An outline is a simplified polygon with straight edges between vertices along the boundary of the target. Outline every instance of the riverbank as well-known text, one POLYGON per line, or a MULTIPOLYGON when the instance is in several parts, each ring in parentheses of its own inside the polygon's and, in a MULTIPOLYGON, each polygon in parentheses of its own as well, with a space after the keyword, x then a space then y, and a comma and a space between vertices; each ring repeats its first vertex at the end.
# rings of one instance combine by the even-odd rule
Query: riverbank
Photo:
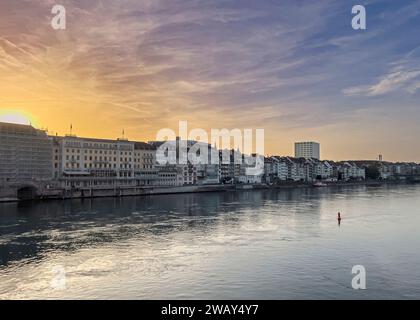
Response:
MULTIPOLYGON (((117 188, 93 188, 66 190, 62 189, 52 189, 46 190, 34 200, 59 200, 74 199, 93 198, 116 197, 139 196, 175 194, 211 192, 243 191, 269 189, 284 189, 307 188, 327 188, 343 186, 358 186, 362 185, 371 186, 377 186, 391 184, 406 184, 407 182, 403 180, 368 180, 366 181, 336 182, 330 182, 318 187, 314 186, 313 183, 287 182, 275 185, 259 184, 213 185, 188 186, 166 187, 139 187, 117 188)), ((21 200, 16 197, 0 197, 0 202, 17 202, 21 200)))

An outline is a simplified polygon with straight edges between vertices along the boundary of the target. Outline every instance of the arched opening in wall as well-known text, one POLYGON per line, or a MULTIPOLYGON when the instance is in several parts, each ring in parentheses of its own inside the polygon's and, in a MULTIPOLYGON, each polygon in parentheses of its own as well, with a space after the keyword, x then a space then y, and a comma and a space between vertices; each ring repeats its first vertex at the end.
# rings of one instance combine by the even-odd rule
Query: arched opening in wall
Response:
POLYGON ((33 187, 27 186, 29 187, 25 187, 18 189, 17 194, 17 198, 20 200, 31 200, 35 199, 36 195, 37 195, 37 191, 35 187, 33 187))

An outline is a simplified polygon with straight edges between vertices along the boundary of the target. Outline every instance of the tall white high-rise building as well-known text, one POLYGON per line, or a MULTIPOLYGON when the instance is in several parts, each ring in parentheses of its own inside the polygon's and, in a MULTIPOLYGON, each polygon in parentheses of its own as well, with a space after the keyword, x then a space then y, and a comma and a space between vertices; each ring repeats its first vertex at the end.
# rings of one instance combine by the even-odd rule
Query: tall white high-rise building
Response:
POLYGON ((295 145, 295 157, 298 158, 304 158, 308 159, 309 158, 320 159, 320 144, 316 142, 296 142, 295 145))

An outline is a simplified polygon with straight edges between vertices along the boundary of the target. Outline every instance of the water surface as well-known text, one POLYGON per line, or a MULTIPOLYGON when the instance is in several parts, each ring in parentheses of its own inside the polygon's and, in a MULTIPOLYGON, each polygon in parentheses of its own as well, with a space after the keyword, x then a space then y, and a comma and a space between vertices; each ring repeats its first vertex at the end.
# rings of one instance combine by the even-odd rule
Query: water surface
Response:
POLYGON ((71 299, 279 299, 361 299, 420 298, 420 185, 393 186, 254 191, 61 201, 0 204, 0 298, 71 299), (353 265, 363 265, 367 272, 367 290, 354 290, 351 286, 353 265), (336 216, 338 211, 342 212, 343 222, 338 226, 336 216))

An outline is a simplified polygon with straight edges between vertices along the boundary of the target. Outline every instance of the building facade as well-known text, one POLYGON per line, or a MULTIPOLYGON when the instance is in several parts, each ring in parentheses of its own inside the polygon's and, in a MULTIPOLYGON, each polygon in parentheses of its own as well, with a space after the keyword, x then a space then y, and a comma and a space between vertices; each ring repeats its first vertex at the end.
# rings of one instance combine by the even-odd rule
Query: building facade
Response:
POLYGON ((155 185, 159 179, 159 173, 156 167, 156 148, 148 143, 140 142, 134 142, 134 178, 136 182, 136 186, 151 186, 155 185))
POLYGON ((130 141, 126 139, 109 140, 105 139, 85 138, 69 135, 63 137, 49 136, 45 132, 26 125, 0 123, 0 194, 12 195, 23 188, 32 188, 36 194, 41 189, 47 190, 62 189, 64 193, 92 191, 99 189, 114 189, 118 191, 125 189, 133 189, 137 191, 144 188, 155 187, 169 187, 220 184, 251 184, 293 182, 313 183, 318 180, 331 181, 362 180, 366 178, 366 168, 373 166, 378 168, 380 179, 413 179, 415 175, 420 176, 420 165, 415 163, 392 163, 373 161, 350 161, 336 162, 319 160, 319 144, 315 142, 306 142, 296 143, 295 150, 297 157, 292 157, 245 155, 233 150, 217 150, 208 144, 197 145, 196 141, 183 141, 179 139, 166 144, 162 154, 171 161, 162 164, 157 158, 157 149, 165 142, 159 141, 148 143, 130 141), (205 152, 209 161, 198 160, 205 152), (188 155, 179 152, 182 146, 188 155), (213 157, 218 161, 212 163, 213 157))
POLYGON ((319 160, 320 158, 320 144, 316 142, 296 142, 295 145, 295 158, 304 158, 308 159, 309 158, 313 158, 319 160))
POLYGON ((29 125, 25 125, 5 123, 0 123, 0 184, 13 183, 38 183, 51 181, 53 177, 52 162, 52 141, 48 136, 45 131, 39 130, 29 125))
POLYGON ((144 142, 135 142, 124 139, 109 140, 105 139, 83 138, 71 135, 61 137, 53 137, 53 171, 55 180, 59 182, 59 186, 67 189, 80 188, 136 187, 141 186, 148 186, 157 185, 159 178, 158 170, 156 168, 156 148, 144 142))

